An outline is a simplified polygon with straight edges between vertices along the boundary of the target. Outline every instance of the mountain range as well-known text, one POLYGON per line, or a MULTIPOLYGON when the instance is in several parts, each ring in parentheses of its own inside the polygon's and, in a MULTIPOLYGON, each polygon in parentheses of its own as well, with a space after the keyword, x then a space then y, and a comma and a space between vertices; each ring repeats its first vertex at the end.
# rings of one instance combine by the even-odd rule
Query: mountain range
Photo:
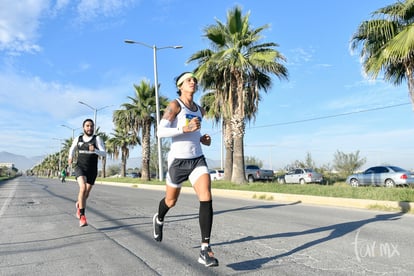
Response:
POLYGON ((33 167, 44 159, 44 156, 28 157, 20 155, 18 155, 8 152, 4 151, 0 151, 0 163, 13 163, 16 169, 20 171, 25 171, 33 167))
MULTIPOLYGON (((11 153, 4 151, 0 151, 0 163, 13 163, 15 167, 20 171, 25 171, 32 168, 37 164, 41 162, 45 157, 45 156, 28 157, 11 153)), ((141 163, 140 158, 130 158, 127 163, 127 167, 140 167, 141 163)), ((213 160, 206 158, 209 168, 220 168, 220 160, 213 160)), ((119 160, 107 160, 107 166, 119 164, 119 160)))

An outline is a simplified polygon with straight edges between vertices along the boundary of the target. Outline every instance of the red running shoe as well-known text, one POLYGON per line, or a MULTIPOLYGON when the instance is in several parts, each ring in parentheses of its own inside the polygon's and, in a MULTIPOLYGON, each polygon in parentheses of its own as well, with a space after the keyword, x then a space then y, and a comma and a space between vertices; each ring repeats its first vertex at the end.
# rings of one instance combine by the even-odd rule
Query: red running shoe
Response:
POLYGON ((76 202, 76 206, 75 204, 77 210, 76 215, 77 218, 80 219, 80 211, 78 202, 76 202))
POLYGON ((82 215, 80 218, 80 224, 79 222, 80 227, 83 227, 88 225, 85 215, 82 215))

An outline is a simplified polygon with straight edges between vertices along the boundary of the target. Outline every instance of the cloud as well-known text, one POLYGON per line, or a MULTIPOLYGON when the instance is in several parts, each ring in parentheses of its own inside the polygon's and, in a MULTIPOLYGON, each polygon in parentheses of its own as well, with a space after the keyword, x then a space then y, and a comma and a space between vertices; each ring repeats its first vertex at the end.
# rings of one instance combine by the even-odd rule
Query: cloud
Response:
POLYGON ((320 64, 316 64, 315 66, 321 68, 329 68, 333 66, 331 64, 321 63, 320 64))
POLYGON ((347 112, 361 111, 367 109, 384 107, 402 104, 409 102, 409 98, 407 96, 407 91, 405 86, 398 87, 388 84, 382 81, 378 81, 374 83, 369 81, 360 81, 356 83, 345 87, 348 91, 345 96, 336 98, 324 103, 325 108, 328 110, 347 110, 347 112))
POLYGON ((64 84, 56 82, 47 82, 38 77, 32 77, 0 72, 0 87, 8 87, 7 91, 0 89, 0 96, 1 100, 0 105, 1 108, 15 109, 23 113, 46 116, 50 119, 60 119, 75 116, 82 106, 77 101, 83 101, 93 103, 98 107, 109 102, 114 103, 125 101, 126 97, 118 97, 124 94, 123 90, 131 84, 131 79, 124 80, 111 86, 90 88, 77 86, 72 84, 64 84), (97 99, 97 93, 99 93, 99 97, 97 99))
POLYGON ((124 9, 128 8, 134 4, 137 0, 98 0, 100 1, 94 0, 81 0, 77 7, 77 10, 79 18, 78 18, 80 22, 87 22, 95 19, 100 16, 108 17, 112 17, 118 15, 124 9))
POLYGON ((62 9, 67 6, 70 2, 70 0, 58 0, 56 1, 55 10, 57 10, 57 11, 62 9))
POLYGON ((122 103, 126 101, 126 97, 133 92, 131 87, 132 77, 127 77, 109 86, 89 88, 73 84, 65 84, 58 82, 49 82, 39 77, 26 76, 10 73, 0 72, 0 87, 8 87, 0 90, 0 117, 8 119, 0 121, 0 150, 12 149, 13 153, 29 156, 38 155, 40 150, 49 151, 50 139, 54 137, 69 137, 68 130, 63 128, 61 124, 77 127, 87 117, 93 118, 94 112, 85 106, 81 105, 79 101, 85 102, 99 109, 98 124, 101 130, 108 133, 113 130, 112 113, 122 103))
MULTIPOLYGON (((51 0, 2 0, 0 3, 0 51, 5 51, 9 55, 19 55, 22 53, 35 53, 41 51, 42 47, 38 45, 39 33, 39 29, 43 20, 49 20, 66 11, 71 11, 70 5, 76 5, 72 2, 68 0, 57 0, 54 6, 51 0)), ((131 7, 138 0, 82 0, 77 3, 75 9, 78 14, 74 14, 75 22, 82 23, 89 22, 104 17, 112 17, 119 14, 123 10, 131 7)))
POLYGON ((290 57, 288 57, 288 65, 292 66, 296 66, 301 65, 301 64, 310 62, 313 58, 313 55, 315 51, 313 49, 307 50, 303 48, 296 48, 289 51, 292 53, 290 57))
POLYGON ((48 1, 44 0, 33 1, 29 0, 22 0, 18 1, 12 0, 2 0, 0 7, 0 51, 6 51, 10 54, 17 54, 20 52, 37 52, 41 50, 40 46, 36 44, 36 41, 38 36, 37 31, 39 27, 41 17, 44 10, 48 8, 48 1))

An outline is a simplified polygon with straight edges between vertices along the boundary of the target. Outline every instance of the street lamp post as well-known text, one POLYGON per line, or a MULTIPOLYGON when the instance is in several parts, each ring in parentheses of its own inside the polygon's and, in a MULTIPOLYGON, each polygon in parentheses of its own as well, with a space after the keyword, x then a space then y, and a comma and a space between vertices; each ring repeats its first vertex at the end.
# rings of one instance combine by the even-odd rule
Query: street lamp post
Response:
MULTIPOLYGON (((155 95, 156 99, 156 116, 157 130, 160 120, 160 111, 159 100, 158 83, 157 60, 157 50, 165 49, 169 48, 173 49, 177 49, 184 48, 180 45, 172 46, 157 47, 156 45, 152 45, 152 46, 142 42, 131 40, 124 40, 125 43, 134 44, 138 44, 153 49, 153 54, 154 76, 155 95)), ((159 180, 163 182, 163 171, 162 160, 161 141, 160 137, 157 136, 157 146, 158 156, 159 176, 159 180)))
POLYGON ((79 103, 84 105, 88 107, 94 111, 94 122, 95 126, 94 131, 95 134, 97 127, 98 129, 97 120, 97 112, 103 109, 110 107, 111 105, 106 106, 99 108, 97 108, 93 107, 86 103, 81 101, 79 101, 79 103))
POLYGON ((74 138, 74 133, 76 129, 79 129, 79 127, 77 128, 73 128, 63 124, 61 126, 69 129, 72 130, 72 141, 74 138))

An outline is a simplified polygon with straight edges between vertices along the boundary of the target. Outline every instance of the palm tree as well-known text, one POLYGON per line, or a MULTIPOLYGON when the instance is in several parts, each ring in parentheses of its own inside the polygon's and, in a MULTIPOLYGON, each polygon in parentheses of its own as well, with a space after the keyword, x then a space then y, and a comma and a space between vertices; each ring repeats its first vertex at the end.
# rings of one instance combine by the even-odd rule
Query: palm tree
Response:
MULTIPOLYGON (((231 136, 230 125, 231 115, 226 108, 225 101, 221 96, 225 93, 220 93, 216 91, 210 91, 204 94, 201 99, 200 102, 201 105, 206 112, 205 117, 213 120, 214 124, 219 125, 221 122, 221 129, 225 148, 226 152, 225 157, 225 175, 224 179, 230 182, 232 173, 233 149, 233 141, 231 136)), ((205 80, 202 82, 207 87, 212 87, 215 85, 212 83, 207 84, 205 80)))
MULTIPOLYGON (((66 168, 70 165, 68 165, 68 160, 69 150, 72 144, 73 140, 73 139, 71 136, 68 140, 67 138, 62 145, 63 145, 61 153, 61 156, 62 168, 66 168)), ((71 174, 72 172, 72 166, 70 172, 71 174)), ((69 173, 68 175, 70 175, 69 173)))
POLYGON ((155 95, 155 86, 150 86, 149 82, 141 81, 140 85, 134 85, 135 91, 135 98, 129 97, 133 104, 124 104, 125 108, 135 113, 134 123, 136 127, 134 127, 134 132, 138 135, 141 128, 142 155, 141 178, 144 180, 150 180, 150 150, 151 126, 154 120, 152 114, 155 114, 155 99, 153 95, 155 95))
MULTIPOLYGON (((106 145, 108 140, 109 140, 109 136, 106 133, 102 132, 99 131, 99 129, 98 127, 96 134, 96 135, 100 136, 101 139, 105 146, 105 150, 106 149, 106 145)), ((101 177, 104 178, 106 177, 106 165, 107 157, 105 156, 103 157, 101 157, 102 163, 102 168, 101 177)))
POLYGON ((222 134, 224 142, 225 152, 225 180, 230 181, 232 177, 233 155, 233 139, 231 129, 231 120, 233 112, 231 104, 225 104, 229 103, 231 94, 225 92, 228 91, 230 86, 228 82, 227 82, 229 73, 224 72, 227 68, 219 68, 218 65, 209 62, 215 52, 209 49, 205 49, 193 54, 188 61, 198 61, 199 66, 195 70, 196 74, 203 77, 199 80, 200 87, 201 86, 208 90, 207 94, 202 97, 201 102, 202 107, 206 110, 206 118, 213 119, 217 125, 221 120, 222 134), (223 72, 219 70, 224 70, 223 72))
POLYGON ((199 65, 195 71, 200 80, 206 79, 206 84, 213 84, 210 88, 214 90, 218 100, 228 103, 224 119, 230 119, 229 125, 230 129, 227 134, 231 133, 233 151, 232 156, 232 170, 231 181, 237 183, 245 183, 244 152, 244 142, 245 122, 254 118, 260 98, 259 91, 261 89, 267 92, 271 84, 269 73, 276 75, 280 79, 287 79, 287 69, 280 62, 286 59, 274 48, 279 46, 275 43, 258 43, 263 38, 260 34, 263 30, 268 29, 268 24, 253 30, 249 23, 249 13, 242 17, 241 8, 237 7, 227 13, 227 20, 225 24, 216 19, 216 25, 208 26, 204 31, 206 37, 211 41, 211 49, 201 50, 190 57, 189 62, 197 60, 199 65))
MULTIPOLYGON (((142 162, 141 171, 143 180, 150 180, 151 135, 151 127, 153 123, 155 127, 155 120, 154 115, 156 112, 156 108, 155 87, 150 85, 148 81, 141 81, 140 85, 134 85, 135 91, 135 97, 128 97, 131 101, 131 103, 122 104, 123 109, 115 111, 114 116, 114 124, 125 129, 132 132, 137 139, 133 142, 136 144, 142 144, 142 162), (141 133, 141 139, 138 138, 141 133)), ((163 109, 167 104, 167 99, 163 97, 160 97, 159 104, 163 109)))
POLYGON ((46 163, 47 173, 48 177, 53 177, 57 175, 58 175, 59 169, 59 152, 49 155, 46 163))
POLYGON ((129 157, 129 147, 134 144, 136 140, 136 136, 131 132, 124 128, 116 128, 114 133, 112 133, 112 137, 107 141, 108 148, 111 155, 115 160, 119 158, 119 153, 121 153, 121 176, 124 177, 126 176, 126 168, 127 160, 129 157))
POLYGON ((361 23, 356 33, 352 36, 351 43, 351 49, 354 50, 362 46, 360 55, 363 63, 363 68, 366 74, 373 79, 377 78, 381 71, 384 73, 384 79, 396 85, 400 85, 405 80, 407 80, 409 93, 411 102, 414 110, 414 76, 413 78, 414 67, 414 0, 406 0, 404 1, 399 1, 373 12, 373 19, 361 23))

